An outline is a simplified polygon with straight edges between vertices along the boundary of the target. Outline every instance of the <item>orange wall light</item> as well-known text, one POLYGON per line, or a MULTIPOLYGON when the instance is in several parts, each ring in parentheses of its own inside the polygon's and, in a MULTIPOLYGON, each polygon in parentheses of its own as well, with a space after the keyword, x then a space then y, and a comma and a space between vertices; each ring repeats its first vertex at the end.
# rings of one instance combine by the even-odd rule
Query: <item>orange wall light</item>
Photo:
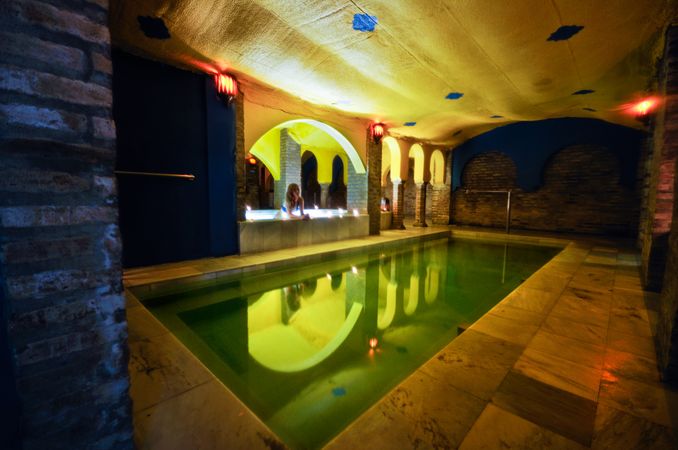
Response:
POLYGON ((217 74, 214 76, 215 84, 218 96, 228 104, 236 97, 238 90, 237 82, 234 78, 227 74, 217 74))
POLYGON ((381 140, 383 137, 385 133, 385 127, 383 123, 375 123, 371 125, 371 135, 374 142, 378 144, 381 140))

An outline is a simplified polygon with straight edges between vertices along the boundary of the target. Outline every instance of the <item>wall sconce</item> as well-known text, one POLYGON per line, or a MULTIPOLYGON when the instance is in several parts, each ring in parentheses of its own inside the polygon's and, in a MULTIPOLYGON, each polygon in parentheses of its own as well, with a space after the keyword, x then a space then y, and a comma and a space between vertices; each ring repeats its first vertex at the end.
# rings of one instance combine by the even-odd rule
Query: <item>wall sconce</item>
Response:
POLYGON ((229 105, 237 95, 238 89, 237 81, 234 78, 227 74, 215 74, 215 84, 217 92, 218 97, 227 105, 229 105))
POLYGON ((385 127, 383 123, 375 123, 371 125, 371 135, 374 142, 374 143, 379 144, 384 135, 385 131, 385 127))

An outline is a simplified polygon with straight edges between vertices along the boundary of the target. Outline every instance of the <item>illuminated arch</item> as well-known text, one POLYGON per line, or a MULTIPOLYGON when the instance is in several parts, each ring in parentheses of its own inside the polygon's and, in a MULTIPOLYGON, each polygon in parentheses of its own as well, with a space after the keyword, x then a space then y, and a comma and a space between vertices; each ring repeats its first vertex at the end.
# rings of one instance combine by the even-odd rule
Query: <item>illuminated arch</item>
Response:
POLYGON ((424 180, 424 171, 425 157, 423 147, 419 144, 415 144, 410 148, 408 157, 414 159, 414 183, 422 183, 424 180))
POLYGON ((279 130, 287 128, 291 128, 296 124, 305 124, 310 125, 324 132, 335 141, 344 151, 351 162, 356 173, 363 174, 366 172, 365 166, 357 151, 349 141, 336 129, 322 122, 312 119, 294 119, 279 124, 272 128, 259 138, 250 148, 249 153, 258 158, 268 169, 276 180, 280 179, 280 135, 279 130))
POLYGON ((383 186, 387 185, 391 166, 391 152, 386 145, 385 146, 382 140, 381 153, 382 151, 382 158, 381 181, 381 185, 383 186))
POLYGON ((434 150, 431 156, 430 166, 431 178, 432 184, 440 185, 445 183, 445 159, 442 152, 439 150, 434 150))
MULTIPOLYGON (((401 180, 401 153, 400 146, 397 140, 390 136, 382 138, 382 156, 384 151, 388 151, 390 158, 389 156, 391 179, 392 181, 397 180, 401 180)), ((387 165, 386 169, 382 163, 382 179, 384 179, 385 175, 389 168, 387 165)))

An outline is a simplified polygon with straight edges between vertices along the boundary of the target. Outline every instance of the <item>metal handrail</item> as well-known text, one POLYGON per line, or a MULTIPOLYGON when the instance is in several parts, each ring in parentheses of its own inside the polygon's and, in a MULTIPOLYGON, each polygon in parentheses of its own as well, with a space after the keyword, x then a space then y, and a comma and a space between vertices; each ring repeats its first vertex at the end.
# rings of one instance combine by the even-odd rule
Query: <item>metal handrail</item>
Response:
POLYGON ((465 192, 466 194, 471 193, 496 193, 507 194, 506 217, 506 223, 505 228, 507 234, 510 234, 510 228, 511 206, 511 196, 512 190, 472 190, 466 189, 465 192))
POLYGON ((126 175, 149 176, 161 177, 172 178, 177 178, 186 179, 190 181, 194 181, 196 177, 192 174, 186 174, 164 173, 147 172, 127 171, 121 171, 117 170, 113 173, 120 175, 126 175))

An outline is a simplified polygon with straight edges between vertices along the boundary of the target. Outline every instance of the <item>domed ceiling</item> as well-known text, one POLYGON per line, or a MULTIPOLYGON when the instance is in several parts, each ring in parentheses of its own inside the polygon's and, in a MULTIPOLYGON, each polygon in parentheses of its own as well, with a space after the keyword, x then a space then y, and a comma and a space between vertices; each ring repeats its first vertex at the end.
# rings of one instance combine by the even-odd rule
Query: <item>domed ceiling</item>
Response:
POLYGON ((436 143, 455 144, 492 128, 512 122, 562 117, 588 117, 639 128, 640 124, 624 108, 653 89, 656 61, 661 55, 663 31, 675 13, 675 0, 449 0, 391 1, 383 0, 306 0, 290 1, 256 0, 111 0, 111 28, 115 45, 126 50, 181 67, 211 73, 223 69, 237 76, 247 96, 249 90, 274 98, 279 90, 318 107, 336 110, 338 114, 384 121, 392 134, 436 143))

